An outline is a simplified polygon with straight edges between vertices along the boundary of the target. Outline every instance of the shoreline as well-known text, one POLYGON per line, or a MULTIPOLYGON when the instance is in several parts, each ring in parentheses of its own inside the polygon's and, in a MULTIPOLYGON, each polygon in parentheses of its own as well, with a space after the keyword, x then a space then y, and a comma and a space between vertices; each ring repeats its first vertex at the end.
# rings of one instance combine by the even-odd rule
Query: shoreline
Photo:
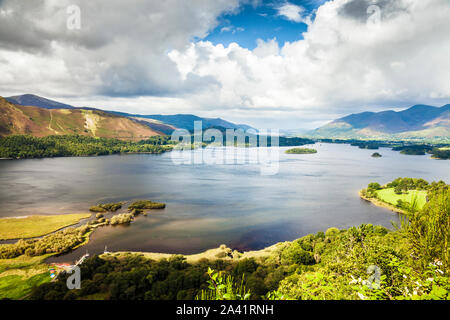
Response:
POLYGON ((389 210, 395 213, 406 215, 407 213, 403 210, 398 208, 393 205, 382 201, 376 198, 369 198, 365 196, 363 196, 361 190, 358 193, 360 197, 360 198, 373 204, 378 207, 381 207, 389 210))
POLYGON ((186 262, 191 263, 196 263, 204 259, 211 261, 218 260, 235 261, 239 261, 243 259, 253 258, 258 259, 263 259, 268 257, 283 248, 288 243, 295 241, 279 242, 273 245, 267 247, 260 250, 256 250, 240 252, 232 249, 223 244, 217 248, 208 249, 200 253, 190 254, 163 253, 132 251, 124 251, 108 252, 97 255, 102 258, 119 258, 131 255, 139 255, 152 260, 159 261, 163 259, 168 259, 175 256, 182 256, 186 258, 186 262))

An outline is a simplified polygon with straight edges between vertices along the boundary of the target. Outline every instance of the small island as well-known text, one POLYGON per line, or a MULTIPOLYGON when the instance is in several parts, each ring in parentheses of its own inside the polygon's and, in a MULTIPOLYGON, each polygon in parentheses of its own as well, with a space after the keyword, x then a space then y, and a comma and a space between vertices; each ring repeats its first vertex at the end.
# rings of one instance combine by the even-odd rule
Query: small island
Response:
POLYGON ((317 152, 318 151, 314 149, 304 148, 293 148, 286 151, 286 154, 316 154, 317 152))
POLYGON ((375 158, 381 158, 382 156, 380 153, 376 152, 372 154, 372 157, 375 158))
POLYGON ((445 160, 450 159, 450 147, 445 147, 441 148, 437 148, 433 149, 432 154, 432 159, 445 160))

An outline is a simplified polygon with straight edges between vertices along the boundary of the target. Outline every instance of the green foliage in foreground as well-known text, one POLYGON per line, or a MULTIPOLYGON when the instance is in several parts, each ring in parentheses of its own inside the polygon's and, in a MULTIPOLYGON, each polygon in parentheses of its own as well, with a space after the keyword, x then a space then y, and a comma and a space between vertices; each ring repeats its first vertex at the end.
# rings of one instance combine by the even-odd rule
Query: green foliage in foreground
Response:
MULTIPOLYGON (((30 298, 39 300, 80 299, 100 298, 113 300, 198 299, 218 300, 229 299, 379 299, 386 300, 409 299, 450 299, 449 261, 450 207, 450 190, 447 185, 438 183, 427 185, 429 200, 421 211, 412 208, 406 219, 393 232, 381 226, 363 225, 345 230, 334 228, 290 242, 278 244, 270 253, 253 258, 237 259, 226 257, 215 261, 203 259, 195 263, 187 263, 184 256, 176 256, 158 261, 151 260, 140 254, 94 256, 81 265, 82 282, 80 290, 68 290, 66 284, 67 274, 62 273, 55 282, 43 284, 33 289, 30 298)), ((30 255, 64 251, 85 238, 84 233, 78 238, 80 229, 68 230, 64 233, 55 233, 55 238, 45 237, 41 241, 27 242, 20 241, 13 245, 0 246, 0 254, 9 253, 30 255)), ((0 288, 13 290, 12 282, 19 286, 19 278, 3 276, 3 281, 0 273, 0 288)), ((381 188, 380 184, 372 184, 372 188, 381 188)), ((0 258, 0 271, 4 268, 0 258)))
POLYGON ((317 150, 308 148, 294 148, 286 151, 286 154, 313 154, 317 153, 317 150))
POLYGON ((159 299, 204 299, 213 300, 236 299, 381 299, 386 300, 409 299, 450 299, 449 264, 449 189, 440 189, 433 192, 423 210, 412 212, 409 220, 403 222, 396 231, 390 231, 384 227, 368 225, 342 230, 334 228, 290 242, 279 244, 273 252, 257 259, 221 260, 211 261, 206 259, 190 264, 181 255, 155 262, 139 254, 117 255, 91 258, 81 266, 82 279, 81 290, 68 290, 64 284, 68 275, 62 274, 57 282, 45 284, 34 290, 31 299, 85 299, 93 296, 111 300, 122 299, 130 300, 159 299))
POLYGON ((98 138, 76 135, 54 136, 40 137, 42 138, 20 135, 14 136, 0 137, 0 158, 12 158, 16 159, 31 158, 58 157, 81 156, 93 156, 117 154, 130 153, 153 153, 157 154, 172 150, 170 138, 165 136, 158 136, 137 142, 125 141, 116 139, 98 138))
POLYGON ((209 280, 207 281, 208 285, 208 289, 202 290, 197 299, 200 300, 249 300, 251 295, 249 290, 246 290, 243 277, 239 285, 236 285, 232 276, 230 275, 224 275, 223 273, 217 272, 210 268, 208 268, 208 272, 209 280))
POLYGON ((24 280, 23 277, 18 275, 12 275, 0 277, 0 299, 12 299, 16 300, 21 298, 25 295, 29 293, 34 288, 44 283, 49 282, 50 276, 48 272, 43 272, 45 273, 38 274, 24 280))

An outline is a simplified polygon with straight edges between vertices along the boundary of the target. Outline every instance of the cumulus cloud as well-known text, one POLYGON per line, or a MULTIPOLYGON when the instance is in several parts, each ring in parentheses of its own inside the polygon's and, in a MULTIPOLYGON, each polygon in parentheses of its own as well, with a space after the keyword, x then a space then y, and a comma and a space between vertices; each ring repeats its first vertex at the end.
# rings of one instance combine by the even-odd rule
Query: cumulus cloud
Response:
MULTIPOLYGON (((66 6, 77 1, 55 0, 3 0, 0 5, 0 87, 2 94, 32 92, 55 98, 66 97, 63 101, 140 113, 196 113, 204 116, 219 117, 263 127, 278 126, 286 128, 313 127, 348 113, 384 109, 388 107, 406 107, 415 103, 441 104, 450 102, 450 4, 448 0, 378 0, 376 9, 368 10, 374 1, 364 0, 336 0, 327 2, 318 8, 302 39, 280 46, 276 39, 258 41, 255 50, 249 50, 233 43, 228 46, 201 41, 217 24, 217 18, 225 12, 236 12, 240 6, 238 0, 208 0, 126 1, 79 1, 82 12, 82 30, 67 31, 66 27, 66 6)), ((304 11, 284 11, 283 16, 295 21, 304 11)))
POLYGON ((305 11, 305 9, 301 6, 300 6, 287 2, 277 7, 277 13, 278 15, 283 17, 288 20, 299 23, 301 22, 308 23, 310 22, 309 19, 304 17, 305 11))
POLYGON ((192 74, 182 81, 176 67, 166 54, 170 50, 182 50, 192 39, 205 37, 209 31, 217 25, 217 17, 226 12, 232 12, 239 7, 239 0, 195 0, 191 1, 177 0, 155 1, 123 0, 95 1, 71 0, 3 0, 0 5, 0 59, 9 61, 0 65, 2 76, 0 87, 5 90, 20 92, 26 89, 49 94, 58 92, 62 95, 79 94, 100 94, 114 96, 131 96, 150 95, 154 96, 175 95, 207 87, 214 79, 201 79, 192 74), (71 30, 67 29, 67 8, 72 5, 78 5, 81 13, 81 30, 71 30))
POLYGON ((219 82, 215 93, 198 94, 191 98, 200 105, 220 108, 236 108, 234 116, 257 112, 261 119, 283 118, 292 128, 294 120, 305 125, 310 121, 319 122, 319 113, 324 121, 348 113, 380 109, 393 106, 400 107, 416 103, 447 103, 450 98, 450 35, 450 4, 447 0, 396 0, 380 2, 380 19, 377 24, 369 23, 372 13, 368 11, 369 1, 365 10, 361 9, 359 0, 337 0, 326 3, 317 10, 315 19, 310 25, 302 40, 285 44, 281 49, 275 40, 258 42, 258 47, 250 51, 235 44, 225 47, 207 42, 192 43, 189 49, 189 63, 183 65, 181 57, 188 58, 182 52, 169 55, 186 74, 192 73, 202 77, 209 75, 219 82))

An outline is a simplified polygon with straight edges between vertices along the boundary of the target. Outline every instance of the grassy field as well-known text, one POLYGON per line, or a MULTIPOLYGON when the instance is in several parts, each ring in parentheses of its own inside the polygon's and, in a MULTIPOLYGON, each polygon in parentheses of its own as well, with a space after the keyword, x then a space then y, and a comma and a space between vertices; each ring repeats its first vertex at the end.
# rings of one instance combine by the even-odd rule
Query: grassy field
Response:
POLYGON ((0 240, 4 240, 24 238, 29 238, 42 236, 58 230, 65 227, 78 223, 80 220, 88 218, 92 215, 90 214, 69 214, 65 215, 39 216, 31 216, 23 218, 8 218, 0 219, 0 240))
POLYGON ((49 270, 47 265, 42 262, 50 255, 46 255, 37 257, 29 257, 24 255, 13 259, 0 259, 0 300, 5 298, 10 299, 19 299, 24 297, 29 294, 34 286, 37 286, 43 283, 51 281, 49 270))
POLYGON ((412 203, 413 199, 417 198, 417 203, 418 209, 422 209, 426 202, 427 192, 425 191, 421 191, 411 190, 404 194, 399 195, 394 192, 394 188, 388 188, 377 191, 377 194, 380 200, 393 205, 396 205, 398 200, 406 201, 412 203))
POLYGON ((33 287, 38 286, 50 280, 49 274, 50 273, 47 272, 43 273, 37 274, 29 278, 24 278, 20 276, 16 275, 12 275, 3 277, 0 277, 0 299, 6 298, 16 300, 20 299, 30 293, 33 287))

